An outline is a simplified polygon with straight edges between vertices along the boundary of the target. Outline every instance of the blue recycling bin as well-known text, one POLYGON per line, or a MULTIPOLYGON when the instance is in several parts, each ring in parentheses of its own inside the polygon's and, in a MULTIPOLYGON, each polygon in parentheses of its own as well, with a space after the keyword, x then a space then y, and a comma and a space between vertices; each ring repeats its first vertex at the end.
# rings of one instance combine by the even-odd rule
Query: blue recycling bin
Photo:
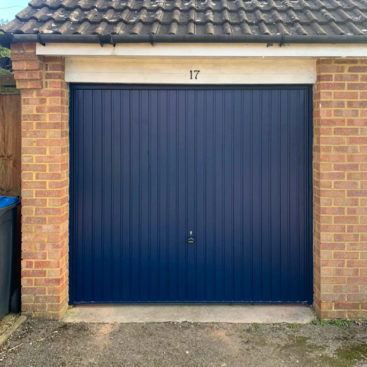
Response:
POLYGON ((18 232, 18 217, 19 197, 10 197, 0 196, 0 318, 9 313, 15 289, 16 287, 19 294, 20 292, 20 284, 16 285, 15 280, 20 283, 20 278, 16 273, 19 269, 15 270, 16 263, 20 262, 20 258, 19 249, 17 245, 18 232), (19 256, 19 259, 15 259, 14 256, 19 256))

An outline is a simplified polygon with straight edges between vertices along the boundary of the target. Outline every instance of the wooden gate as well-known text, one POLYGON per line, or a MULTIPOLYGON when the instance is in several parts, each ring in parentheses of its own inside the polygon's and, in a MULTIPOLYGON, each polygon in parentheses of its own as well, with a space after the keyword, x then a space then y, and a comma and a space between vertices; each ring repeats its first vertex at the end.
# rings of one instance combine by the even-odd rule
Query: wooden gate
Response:
POLYGON ((1 95, 0 93, 0 195, 4 195, 11 196, 20 195, 20 181, 21 159, 20 155, 21 151, 21 114, 20 95, 16 94, 9 94, 1 95))

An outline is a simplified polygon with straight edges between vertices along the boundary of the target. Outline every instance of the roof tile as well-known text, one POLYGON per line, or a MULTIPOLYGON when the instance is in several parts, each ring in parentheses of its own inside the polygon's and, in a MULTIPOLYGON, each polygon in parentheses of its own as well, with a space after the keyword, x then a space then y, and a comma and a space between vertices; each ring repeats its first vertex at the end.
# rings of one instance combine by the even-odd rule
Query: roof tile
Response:
POLYGON ((367 35, 367 0, 224 0, 32 0, 27 8, 18 14, 14 20, 5 26, 5 31, 12 33, 31 33, 64 34, 68 35, 77 34, 89 35, 96 34, 140 35, 155 34, 190 35, 276 35, 280 34, 289 35, 367 35))

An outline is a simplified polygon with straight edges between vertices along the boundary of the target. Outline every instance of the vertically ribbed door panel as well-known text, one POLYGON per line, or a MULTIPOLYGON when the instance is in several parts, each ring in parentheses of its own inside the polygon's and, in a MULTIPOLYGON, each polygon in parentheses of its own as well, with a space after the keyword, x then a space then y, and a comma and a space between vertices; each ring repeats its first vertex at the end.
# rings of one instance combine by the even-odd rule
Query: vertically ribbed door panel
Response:
POLYGON ((71 158, 70 271, 71 303, 142 302, 312 302, 311 133, 310 87, 202 87, 106 86, 74 85, 71 97, 71 158))

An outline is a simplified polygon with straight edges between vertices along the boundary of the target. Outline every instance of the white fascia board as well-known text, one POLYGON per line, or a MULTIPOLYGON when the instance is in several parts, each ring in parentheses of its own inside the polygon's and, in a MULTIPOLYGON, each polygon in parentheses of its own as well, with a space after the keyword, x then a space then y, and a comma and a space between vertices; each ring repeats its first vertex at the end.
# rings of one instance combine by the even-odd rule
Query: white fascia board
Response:
POLYGON ((129 43, 113 45, 104 45, 103 47, 97 44, 75 44, 51 43, 44 46, 37 44, 37 55, 62 56, 120 56, 137 57, 141 56, 162 57, 289 57, 309 57, 313 58, 326 57, 367 57, 367 44, 286 44, 281 46, 278 44, 268 45, 264 44, 214 43, 163 43, 153 44, 141 43, 137 44, 129 43))

